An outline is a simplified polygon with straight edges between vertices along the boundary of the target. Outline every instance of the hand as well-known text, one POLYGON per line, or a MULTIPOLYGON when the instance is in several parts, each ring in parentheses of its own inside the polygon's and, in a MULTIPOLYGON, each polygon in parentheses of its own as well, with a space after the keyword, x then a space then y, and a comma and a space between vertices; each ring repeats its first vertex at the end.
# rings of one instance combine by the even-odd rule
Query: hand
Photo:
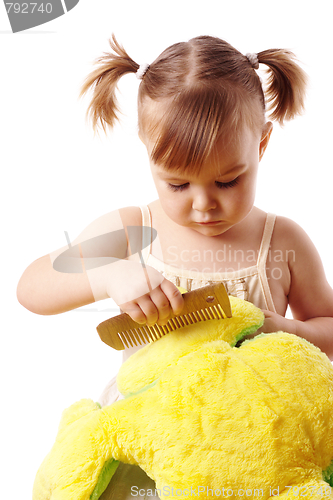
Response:
POLYGON ((166 279, 164 279, 161 284, 150 292, 141 296, 134 300, 119 305, 122 311, 127 313, 135 321, 142 324, 152 325, 156 323, 161 326, 166 324, 170 316, 171 308, 174 314, 179 314, 183 308, 184 300, 181 293, 175 285, 166 279))
POLYGON ((262 333, 272 333, 276 332, 281 331, 293 334, 296 334, 296 330, 294 320, 288 319, 276 313, 266 310, 262 310, 265 316, 264 324, 255 334, 262 333))
POLYGON ((263 314, 264 312, 265 320, 263 326, 254 333, 245 337, 245 339, 250 339, 254 338, 261 333, 272 333, 276 332, 281 331, 293 334, 296 334, 296 328, 293 320, 288 319, 276 313, 266 310, 262 310, 263 314))
POLYGON ((125 260, 121 260, 111 265, 106 279, 107 285, 107 295, 113 299, 123 312, 127 313, 133 320, 141 324, 145 324, 152 325, 156 323, 162 326, 167 322, 170 316, 171 308, 175 315, 180 313, 184 305, 184 301, 180 292, 176 286, 169 281, 158 271, 150 266, 143 267, 140 262, 125 260))

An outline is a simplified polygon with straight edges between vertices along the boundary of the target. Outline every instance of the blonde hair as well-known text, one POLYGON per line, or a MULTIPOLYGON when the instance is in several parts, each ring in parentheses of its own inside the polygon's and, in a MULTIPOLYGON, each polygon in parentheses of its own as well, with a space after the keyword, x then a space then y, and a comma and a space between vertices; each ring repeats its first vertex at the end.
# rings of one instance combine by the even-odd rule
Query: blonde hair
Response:
MULTIPOLYGON (((150 65, 140 84, 138 95, 139 129, 141 135, 153 141, 154 146, 151 152, 151 159, 169 169, 194 170, 201 167, 220 138, 235 137, 244 124, 259 132, 265 123, 266 104, 272 120, 276 120, 282 125, 285 120, 290 120, 303 111, 306 85, 306 74, 297 63, 292 52, 282 49, 266 50, 257 54, 258 62, 267 66, 267 79, 265 93, 259 77, 246 56, 221 39, 209 36, 202 36, 170 46, 150 65)), ((99 67, 88 76, 82 88, 81 96, 93 87, 93 95, 88 111, 95 131, 100 125, 105 132, 107 125, 112 128, 120 115, 116 97, 117 82, 126 73, 136 73, 139 67, 113 36, 109 41, 112 51, 96 61, 99 67)))

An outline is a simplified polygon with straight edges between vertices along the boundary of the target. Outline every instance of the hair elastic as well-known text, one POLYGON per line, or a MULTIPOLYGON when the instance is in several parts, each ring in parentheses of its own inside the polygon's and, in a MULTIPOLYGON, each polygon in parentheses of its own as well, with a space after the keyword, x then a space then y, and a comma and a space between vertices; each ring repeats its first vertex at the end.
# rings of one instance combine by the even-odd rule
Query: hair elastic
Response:
POLYGON ((247 52, 246 57, 250 63, 253 69, 259 69, 259 64, 258 55, 255 53, 248 53, 247 52))
POLYGON ((136 73, 136 77, 141 80, 143 78, 150 66, 148 63, 145 63, 140 65, 136 73))

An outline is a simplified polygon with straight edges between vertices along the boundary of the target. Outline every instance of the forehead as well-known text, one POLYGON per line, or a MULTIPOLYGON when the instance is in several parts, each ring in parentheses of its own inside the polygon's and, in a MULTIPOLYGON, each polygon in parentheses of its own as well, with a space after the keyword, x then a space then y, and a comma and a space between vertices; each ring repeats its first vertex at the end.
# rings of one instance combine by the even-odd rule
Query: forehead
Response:
POLYGON ((258 135, 245 126, 234 141, 225 141, 222 137, 218 140, 211 153, 207 158, 200 169, 192 171, 177 169, 168 169, 162 164, 156 164, 151 160, 151 168, 158 176, 166 180, 187 180, 196 179, 209 180, 211 179, 216 180, 220 177, 224 179, 238 176, 258 159, 258 155, 260 139, 258 135))
POLYGON ((230 110, 224 109, 224 101, 215 97, 214 108, 209 106, 209 102, 204 103, 188 101, 188 106, 181 106, 170 99, 161 101, 155 101, 147 97, 139 108, 139 129, 140 135, 147 148, 152 162, 173 171, 198 172, 204 163, 214 162, 217 158, 220 162, 221 154, 231 157, 246 149, 255 136, 260 136, 264 121, 261 104, 254 101, 247 107, 236 99, 233 106, 229 106, 230 110))

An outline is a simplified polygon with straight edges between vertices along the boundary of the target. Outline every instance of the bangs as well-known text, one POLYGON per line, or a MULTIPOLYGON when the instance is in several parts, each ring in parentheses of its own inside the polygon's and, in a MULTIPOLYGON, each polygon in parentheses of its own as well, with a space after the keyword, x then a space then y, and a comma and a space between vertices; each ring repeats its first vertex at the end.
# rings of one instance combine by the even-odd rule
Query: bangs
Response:
POLYGON ((183 171, 190 173, 197 173, 211 154, 217 142, 222 140, 226 144, 237 140, 239 131, 246 125, 256 129, 263 125, 264 119, 264 114, 262 106, 256 99, 246 99, 234 86, 231 93, 229 88, 210 89, 201 85, 200 88, 187 89, 172 100, 168 100, 158 106, 159 116, 146 117, 145 122, 150 121, 144 129, 154 144, 151 154, 151 160, 156 164, 161 165, 168 170, 183 171))

